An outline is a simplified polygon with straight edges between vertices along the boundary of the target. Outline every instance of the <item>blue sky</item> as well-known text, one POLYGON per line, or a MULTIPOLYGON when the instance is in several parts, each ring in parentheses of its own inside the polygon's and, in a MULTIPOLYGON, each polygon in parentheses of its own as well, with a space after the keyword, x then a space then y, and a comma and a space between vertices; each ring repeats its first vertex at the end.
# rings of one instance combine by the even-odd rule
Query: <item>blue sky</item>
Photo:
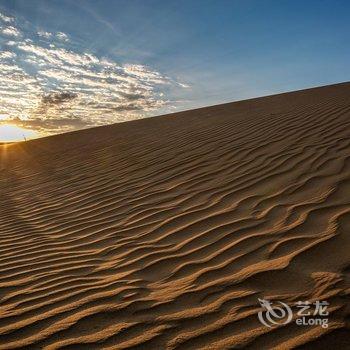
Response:
MULTIPOLYGON (((350 80, 350 49, 348 42, 350 31, 350 1, 248 0, 176 1, 130 0, 118 1, 94 0, 6 1, 0 0, 1 25, 0 42, 4 64, 16 66, 17 74, 22 74, 30 91, 21 91, 17 96, 28 102, 19 106, 11 105, 14 95, 0 101, 0 120, 14 119, 23 126, 49 132, 59 132, 84 127, 131 119, 281 92, 350 80), (68 66, 67 75, 58 76, 58 72, 68 66), (83 87, 78 80, 90 79, 83 87)), ((8 66, 0 74, 8 73, 8 66)))

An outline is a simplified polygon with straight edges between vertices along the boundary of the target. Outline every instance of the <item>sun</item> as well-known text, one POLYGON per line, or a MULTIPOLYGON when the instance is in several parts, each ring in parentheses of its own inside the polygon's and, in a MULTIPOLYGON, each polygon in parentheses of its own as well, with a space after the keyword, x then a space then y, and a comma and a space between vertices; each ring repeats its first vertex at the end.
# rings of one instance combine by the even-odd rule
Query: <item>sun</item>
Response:
POLYGON ((29 139, 38 137, 38 134, 34 131, 19 127, 13 124, 0 124, 0 142, 12 142, 23 141, 29 139))

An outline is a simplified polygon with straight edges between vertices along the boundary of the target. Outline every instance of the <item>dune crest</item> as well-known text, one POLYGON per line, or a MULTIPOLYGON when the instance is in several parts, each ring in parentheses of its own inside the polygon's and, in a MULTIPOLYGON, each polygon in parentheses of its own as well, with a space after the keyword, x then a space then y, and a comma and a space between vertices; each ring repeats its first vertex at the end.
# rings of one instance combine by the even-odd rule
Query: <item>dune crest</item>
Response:
POLYGON ((334 348, 349 348, 350 306, 350 83, 334 85, 254 99, 48 137, 23 143, 0 146, 0 349, 227 349, 242 347, 249 349, 334 348), (292 304, 298 300, 326 300, 330 303, 329 327, 297 326, 294 322, 271 328, 263 326, 256 317, 261 309, 258 298, 266 298, 292 304))

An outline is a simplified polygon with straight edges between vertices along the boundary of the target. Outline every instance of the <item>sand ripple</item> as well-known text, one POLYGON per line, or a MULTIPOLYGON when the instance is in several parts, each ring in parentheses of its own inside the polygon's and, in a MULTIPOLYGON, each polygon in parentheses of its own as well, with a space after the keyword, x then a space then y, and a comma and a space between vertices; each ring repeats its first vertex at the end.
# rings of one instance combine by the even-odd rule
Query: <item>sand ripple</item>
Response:
POLYGON ((9 146, 0 146, 0 349, 228 349, 243 347, 248 349, 335 348, 349 349, 350 301, 350 83, 250 100, 62 135, 9 146), (294 323, 270 329, 259 323, 256 315, 260 309, 257 299, 264 297, 292 303, 297 300, 328 300, 331 304, 330 327, 297 327, 294 323))

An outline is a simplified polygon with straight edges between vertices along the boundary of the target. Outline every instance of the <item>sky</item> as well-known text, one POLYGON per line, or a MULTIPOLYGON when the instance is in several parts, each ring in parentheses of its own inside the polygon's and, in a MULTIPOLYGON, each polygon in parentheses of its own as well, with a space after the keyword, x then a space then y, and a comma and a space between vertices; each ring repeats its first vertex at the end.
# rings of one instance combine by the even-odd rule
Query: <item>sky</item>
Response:
POLYGON ((0 125, 12 123, 44 135, 168 113, 205 106, 350 80, 350 47, 348 43, 350 31, 350 1, 338 0, 186 0, 167 1, 149 0, 0 0, 0 125))

